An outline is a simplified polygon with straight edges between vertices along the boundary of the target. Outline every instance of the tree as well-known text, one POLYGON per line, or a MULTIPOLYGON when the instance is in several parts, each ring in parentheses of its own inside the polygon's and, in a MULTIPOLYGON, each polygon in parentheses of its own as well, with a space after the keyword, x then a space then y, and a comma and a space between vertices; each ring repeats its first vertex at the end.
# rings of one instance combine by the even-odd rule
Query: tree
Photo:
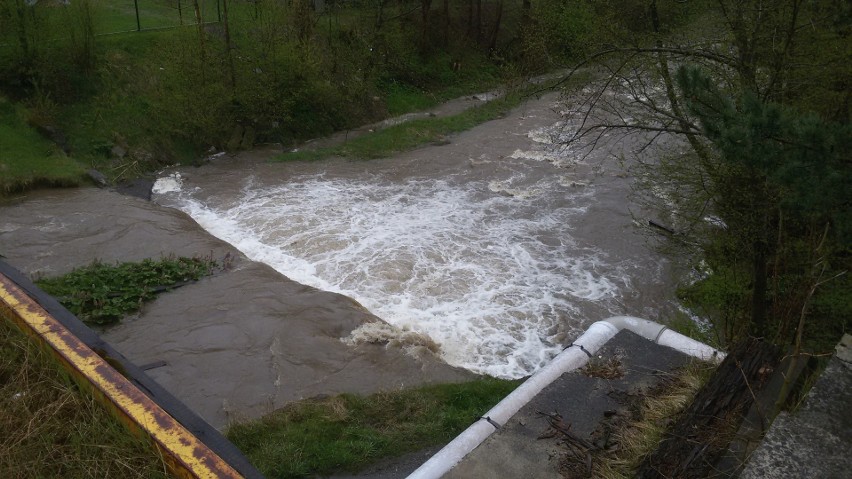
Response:
POLYGON ((849 220, 838 212, 850 209, 849 197, 843 185, 849 178, 849 104, 824 101, 849 96, 844 81, 826 82, 826 76, 849 78, 848 27, 842 2, 806 2, 799 0, 683 2, 674 3, 651 0, 619 5, 637 14, 613 16, 613 42, 577 66, 595 65, 603 74, 576 109, 582 123, 571 141, 593 150, 607 137, 640 134, 644 141, 635 149, 634 170, 641 178, 636 195, 642 205, 666 212, 681 248, 708 262, 715 277, 729 289, 713 300, 731 311, 713 311, 727 323, 722 330, 727 340, 749 332, 785 342, 791 340, 791 326, 807 300, 807 256, 828 224, 838 269, 843 269, 849 220), (816 64, 822 68, 819 77, 812 75, 816 64))
POLYGON ((24 0, 2 0, 0 3, 0 19, 2 22, 3 30, 14 32, 15 47, 18 51, 18 56, 24 64, 28 64, 34 60, 35 52, 35 46, 37 39, 37 24, 35 8, 24 0))
MULTIPOLYGON (((740 249, 747 251, 753 264, 752 332, 758 335, 767 333, 767 296, 776 296, 767 294, 767 262, 795 261, 804 267, 809 262, 796 257, 818 247, 791 252, 780 251, 784 242, 802 238, 821 238, 816 242, 822 245, 829 230, 836 244, 849 243, 852 236, 852 194, 847 186, 852 179, 849 151, 852 146, 852 130, 850 126, 829 121, 763 100, 748 90, 739 98, 732 98, 722 93, 705 73, 695 68, 681 67, 678 71, 677 82, 690 112, 697 117, 704 133, 719 154, 723 165, 736 174, 728 182, 746 178, 746 187, 729 191, 724 184, 714 185, 716 210, 728 221, 721 233, 728 243, 751 242, 740 245, 740 249)), ((789 330, 799 308, 771 308, 780 330, 789 330)), ((800 269, 799 273, 803 278, 807 273, 800 269)))
POLYGON ((425 53, 430 46, 429 37, 432 1, 433 0, 420 0, 421 20, 421 50, 425 53))

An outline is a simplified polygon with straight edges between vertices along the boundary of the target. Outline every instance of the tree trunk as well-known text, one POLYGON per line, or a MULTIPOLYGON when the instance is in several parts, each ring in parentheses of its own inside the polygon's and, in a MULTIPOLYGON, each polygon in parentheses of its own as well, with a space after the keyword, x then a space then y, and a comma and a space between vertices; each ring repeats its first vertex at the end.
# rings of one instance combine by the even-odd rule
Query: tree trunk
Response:
POLYGON ((446 50, 449 44, 449 35, 450 17, 449 0, 443 0, 443 7, 442 9, 444 18, 442 35, 443 37, 443 46, 446 50))
POLYGON ((375 29, 377 32, 381 30, 383 26, 384 22, 384 14, 385 0, 379 1, 376 16, 375 29))
POLYGON ((421 48, 423 52, 428 51, 429 47, 429 31, 430 15, 432 0, 421 0, 421 18, 422 22, 421 43, 421 48))
POLYGON ((466 33, 468 38, 471 38, 473 34, 474 7, 474 0, 468 0, 468 8, 467 25, 467 29, 466 33))
POLYGON ((754 242, 753 263, 753 282, 752 301, 751 330, 753 334, 759 337, 764 337, 767 333, 766 316, 767 308, 766 303, 767 281, 767 247, 765 241, 758 239, 754 242))
MULTIPOLYGON (((679 99, 672 80, 669 65, 666 56, 662 53, 658 53, 658 59, 660 68, 660 72, 666 91, 667 98, 669 101, 673 116, 677 119, 679 127, 684 131, 689 132, 691 128, 681 107, 679 99)), ((710 154, 706 147, 695 134, 687 133, 686 138, 704 168, 712 173, 713 169, 710 163, 710 154)), ((656 0, 651 2, 650 9, 651 19, 655 34, 659 35, 660 27, 659 15, 656 4, 656 0)), ((658 36, 656 40, 656 46, 660 49, 663 45, 658 36)))
POLYGON ((235 70, 233 58, 231 37, 230 34, 228 10, 228 0, 223 0, 222 4, 223 6, 223 15, 224 37, 228 62, 229 78, 232 95, 234 97, 236 88, 235 81, 235 70))
POLYGON ((204 80, 205 74, 206 55, 205 42, 205 34, 202 15, 198 0, 193 0, 193 4, 196 21, 199 40, 199 46, 200 70, 202 77, 202 81, 204 80))
POLYGON ((313 9, 308 0, 293 0, 292 5, 295 26, 299 42, 304 43, 308 41, 312 35, 313 23, 313 9))
POLYGON ((755 397, 768 380, 779 362, 780 352, 773 345, 751 338, 739 343, 719 366, 714 374, 658 445, 657 449, 647 457, 640 466, 635 477, 642 479, 680 478, 685 479, 714 477, 714 466, 727 451, 730 440, 754 402, 755 397))
POLYGON ((481 20, 482 4, 482 0, 476 0, 475 3, 474 33, 474 37, 477 42, 481 41, 481 30, 482 24, 481 20))
POLYGON ((26 62, 30 62, 32 54, 30 40, 30 28, 29 19, 27 18, 28 10, 30 10, 30 14, 33 7, 29 7, 23 0, 16 0, 14 3, 14 11, 8 12, 12 15, 17 17, 17 21, 15 22, 17 29, 18 42, 21 49, 22 55, 26 62))
POLYGON ((503 0, 499 0, 497 7, 496 17, 495 21, 495 25, 489 44, 489 55, 493 55, 496 50, 497 42, 502 20, 503 10, 503 0))

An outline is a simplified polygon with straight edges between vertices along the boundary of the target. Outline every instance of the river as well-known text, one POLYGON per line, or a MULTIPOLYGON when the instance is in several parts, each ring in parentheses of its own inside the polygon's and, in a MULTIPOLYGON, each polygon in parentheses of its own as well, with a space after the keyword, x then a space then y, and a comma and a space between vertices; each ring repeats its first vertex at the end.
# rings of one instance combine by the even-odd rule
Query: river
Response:
POLYGON ((505 116, 435 144, 386 159, 365 161, 272 162, 276 148, 217 156, 201 168, 183 167, 162 172, 153 203, 96 188, 32 191, 0 204, 0 255, 33 278, 61 274, 94 261, 130 261, 165 255, 210 256, 228 266, 222 273, 160 296, 132 317, 102 331, 103 337, 136 364, 160 364, 147 373, 217 428, 235 420, 256 417, 297 399, 341 392, 366 393, 433 382, 464 381, 474 372, 515 379, 536 371, 592 322, 616 314, 630 314, 664 322, 676 307, 670 263, 650 248, 630 215, 630 176, 612 158, 634 147, 622 139, 604 138, 596 154, 584 157, 561 143, 575 126, 555 94, 531 100, 505 116))
POLYGON ((439 356, 451 365, 503 378, 522 378, 544 365, 591 322, 621 313, 659 320, 673 307, 673 283, 667 260, 649 248, 630 214, 630 177, 611 157, 629 153, 632 144, 604 138, 597 152, 586 157, 562 145, 578 121, 567 115, 556 94, 530 101, 502 119, 483 124, 440 145, 432 145, 386 159, 366 161, 341 159, 284 163, 268 161, 273 152, 261 150, 232 159, 221 156, 202 168, 183 168, 165 172, 155 187, 155 202, 184 211, 209 232, 297 282, 351 297, 395 328, 372 322, 356 329, 345 340, 355 343, 411 333, 426 335, 439 347, 439 356))

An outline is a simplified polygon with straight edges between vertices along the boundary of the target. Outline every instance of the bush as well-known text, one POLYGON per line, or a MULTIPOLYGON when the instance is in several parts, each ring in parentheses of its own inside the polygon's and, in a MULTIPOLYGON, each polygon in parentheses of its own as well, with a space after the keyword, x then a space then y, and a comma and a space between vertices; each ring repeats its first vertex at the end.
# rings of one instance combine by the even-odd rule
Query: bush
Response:
POLYGON ((158 293, 211 274, 215 262, 209 259, 180 257, 176 259, 165 259, 158 261, 147 259, 139 263, 126 263, 115 265, 108 265, 97 261, 86 267, 77 269, 61 277, 37 281, 38 285, 48 293, 57 297, 60 302, 81 320, 97 324, 108 324, 116 322, 126 315, 139 309, 143 302, 151 300, 158 293))

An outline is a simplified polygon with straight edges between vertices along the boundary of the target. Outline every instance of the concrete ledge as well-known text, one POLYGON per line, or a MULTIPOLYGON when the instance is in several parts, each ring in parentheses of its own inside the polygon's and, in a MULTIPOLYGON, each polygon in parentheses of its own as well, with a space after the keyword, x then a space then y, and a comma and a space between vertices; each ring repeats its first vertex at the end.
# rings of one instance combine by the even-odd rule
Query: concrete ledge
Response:
POLYGON ((852 470, 852 412, 852 366, 849 362, 852 336, 846 334, 837 348, 837 355, 831 359, 825 370, 809 393, 803 406, 794 414, 781 413, 775 420, 758 448, 754 451, 740 477, 744 479, 794 479, 799 478, 844 479, 849 477, 852 470))

